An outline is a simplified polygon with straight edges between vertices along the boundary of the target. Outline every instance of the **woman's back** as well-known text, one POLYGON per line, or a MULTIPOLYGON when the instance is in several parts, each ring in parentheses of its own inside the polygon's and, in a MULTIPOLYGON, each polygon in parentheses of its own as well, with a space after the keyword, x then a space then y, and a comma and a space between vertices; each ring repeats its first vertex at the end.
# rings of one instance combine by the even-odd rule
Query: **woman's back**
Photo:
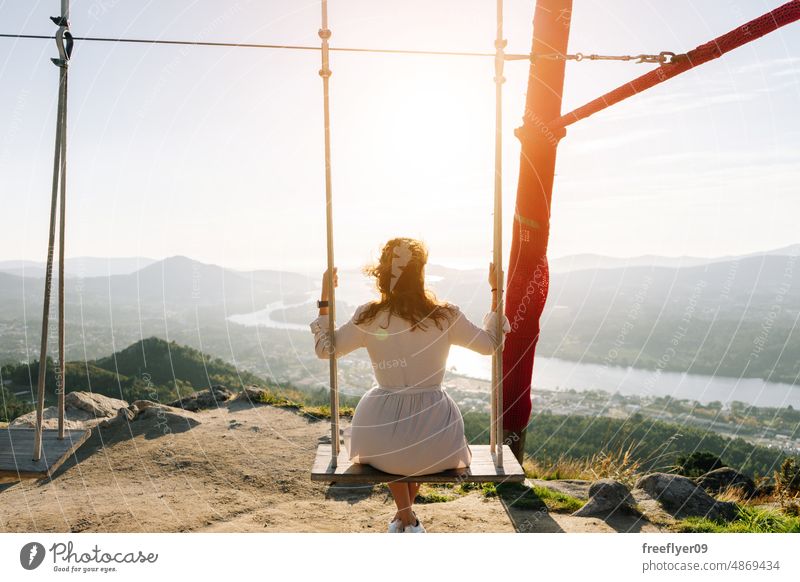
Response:
MULTIPOLYGON (((412 331, 410 322, 394 314, 390 316, 387 309, 382 310, 371 320, 356 324, 358 317, 371 303, 359 305, 351 319, 336 331, 336 350, 338 356, 342 356, 360 347, 365 347, 369 354, 378 384, 383 387, 438 386, 443 381, 450 345, 463 346, 485 355, 492 354, 498 344, 496 337, 495 312, 488 312, 483 319, 483 328, 474 325, 458 307, 454 306, 447 318, 441 320, 438 327, 431 317, 422 322, 424 326, 412 331)), ((317 328, 315 345, 318 357, 327 358, 327 316, 320 316, 311 326, 317 328)), ((510 331, 510 324, 504 315, 504 332, 510 331)))

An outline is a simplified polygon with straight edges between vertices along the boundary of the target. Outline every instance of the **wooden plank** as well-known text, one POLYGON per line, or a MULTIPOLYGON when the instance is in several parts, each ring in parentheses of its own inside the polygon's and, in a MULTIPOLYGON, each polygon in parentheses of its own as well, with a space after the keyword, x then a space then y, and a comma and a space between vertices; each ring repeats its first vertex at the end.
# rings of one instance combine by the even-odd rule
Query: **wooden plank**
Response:
POLYGON ((51 476, 91 435, 91 429, 66 430, 64 439, 58 439, 58 430, 52 429, 43 431, 42 438, 42 455, 39 461, 32 461, 35 433, 35 429, 17 428, 0 429, 0 479, 6 481, 10 479, 41 479, 51 476))
POLYGON ((346 483, 424 482, 429 483, 492 482, 523 482, 525 478, 524 471, 507 445, 503 445, 503 468, 497 469, 489 445, 469 445, 473 455, 471 466, 465 469, 455 469, 433 474, 416 476, 401 476, 384 473, 366 464, 351 463, 345 450, 340 451, 335 468, 331 467, 331 445, 323 444, 318 447, 311 473, 311 480, 318 481, 346 483))

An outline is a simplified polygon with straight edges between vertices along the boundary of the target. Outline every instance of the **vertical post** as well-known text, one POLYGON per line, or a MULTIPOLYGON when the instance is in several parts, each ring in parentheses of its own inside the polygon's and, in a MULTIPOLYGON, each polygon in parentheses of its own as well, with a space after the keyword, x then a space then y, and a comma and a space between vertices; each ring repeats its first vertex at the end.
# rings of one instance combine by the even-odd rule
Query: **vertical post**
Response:
MULTIPOLYGON (((503 37, 503 0, 497 0, 497 25, 495 45, 496 50, 495 61, 495 95, 496 99, 495 118, 495 169, 494 190, 493 261, 496 272, 495 288, 497 289, 496 320, 496 337, 502 337, 503 331, 502 317, 504 310, 503 292, 502 237, 502 86, 505 81, 504 75, 505 49, 507 42, 503 37)), ((503 436, 502 431, 503 391, 503 362, 502 357, 503 349, 501 344, 493 353, 492 424, 491 446, 495 453, 496 467, 503 467, 503 436)))
POLYGON ((58 320, 58 374, 57 378, 58 410, 58 439, 64 439, 65 433, 65 397, 66 387, 65 364, 65 238, 66 203, 66 160, 67 138, 67 112, 68 78, 66 63, 61 69, 63 76, 63 97, 61 121, 60 188, 59 247, 58 320))
POLYGON ((331 425, 331 466, 336 467, 340 447, 339 438, 339 412, 338 371, 335 341, 335 301, 332 199, 330 124, 329 83, 331 72, 329 65, 329 39, 332 33, 328 28, 327 0, 321 0, 321 26, 319 33, 322 43, 321 48, 322 66, 319 72, 323 82, 324 136, 325 158, 326 208, 327 255, 329 298, 328 318, 330 345, 330 403, 331 425))
MULTIPOLYGON (((507 287, 508 293, 505 309, 512 328, 507 338, 503 356, 505 374, 503 423, 505 428, 521 439, 530 417, 531 409, 530 392, 534 353, 539 334, 539 322, 548 292, 549 272, 546 254, 549 235, 550 208, 558 142, 566 134, 562 128, 549 128, 547 122, 560 116, 565 67, 565 59, 536 59, 536 54, 551 53, 566 54, 569 36, 572 0, 538 0, 536 4, 530 70, 523 124, 515 133, 521 141, 521 155, 507 287)), ((524 442, 517 444, 524 450, 524 442)))
MULTIPOLYGON (((64 48, 64 33, 68 30, 69 0, 61 0, 61 9, 59 32, 56 36, 60 59, 52 59, 59 68, 59 82, 56 127, 49 232, 42 314, 41 338, 37 390, 36 421, 34 440, 33 461, 41 460, 42 450, 43 416, 45 392, 49 314, 52 286, 52 275, 55 241, 56 210, 58 199, 59 187, 65 188, 66 150, 65 136, 66 128, 67 69, 68 55, 64 48)), ((59 242, 60 246, 59 269, 59 370, 63 373, 63 254, 65 205, 62 197, 61 205, 59 242)), ((63 438, 63 402, 59 396, 59 437, 63 438)))

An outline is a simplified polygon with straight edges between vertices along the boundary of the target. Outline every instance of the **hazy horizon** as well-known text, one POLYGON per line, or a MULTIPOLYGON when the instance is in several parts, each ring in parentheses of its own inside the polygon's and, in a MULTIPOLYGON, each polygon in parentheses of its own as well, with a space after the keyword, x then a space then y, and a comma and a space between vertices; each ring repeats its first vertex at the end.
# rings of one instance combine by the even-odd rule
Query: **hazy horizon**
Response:
MULTIPOLYGON (((761 248, 746 252, 740 255, 728 254, 713 256, 671 255, 658 255, 646 254, 622 256, 608 255, 589 252, 558 256, 548 255, 549 261, 553 262, 580 256, 595 256, 603 259, 620 260, 629 260, 653 257, 659 259, 675 260, 682 259, 706 261, 716 261, 754 255, 768 254, 791 249, 793 254, 800 254, 800 242, 776 248, 761 248)), ((183 257, 193 261, 239 271, 278 270, 308 275, 308 270, 278 269, 268 265, 256 266, 250 269, 236 269, 228 265, 205 260, 198 257, 178 254, 158 257, 132 256, 65 256, 66 261, 90 260, 95 261, 145 261, 150 264, 178 257, 183 257)), ((472 264, 466 264, 466 261, 454 261, 438 260, 432 253, 429 259, 428 264, 454 269, 481 269, 486 265, 472 264)), ((25 264, 32 263, 38 266, 44 267, 46 261, 38 259, 5 258, 0 255, 0 265, 17 264, 21 267, 25 264)), ((344 270, 359 269, 364 263, 346 264, 336 260, 337 266, 344 270)), ((54 276, 57 276, 57 256, 53 263, 54 276)), ((325 268, 324 257, 320 267, 325 268)))

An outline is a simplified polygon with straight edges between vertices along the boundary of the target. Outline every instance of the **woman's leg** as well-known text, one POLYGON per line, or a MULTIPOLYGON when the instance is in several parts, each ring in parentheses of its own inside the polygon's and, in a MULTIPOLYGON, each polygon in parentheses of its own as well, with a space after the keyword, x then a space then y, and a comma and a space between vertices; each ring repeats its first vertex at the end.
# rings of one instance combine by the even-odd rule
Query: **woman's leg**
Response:
POLYGON ((409 496, 409 486, 405 483, 387 483, 398 510, 397 515, 400 519, 403 527, 415 523, 415 519, 411 508, 412 502, 409 496))
POLYGON ((407 483, 409 491, 409 498, 413 506, 414 502, 420 488, 421 483, 415 482, 407 483))
MULTIPOLYGON (((421 483, 415 482, 410 482, 406 484, 408 488, 410 505, 413 507, 414 502, 420 488, 421 483)), ((399 508, 392 520, 396 519, 400 517, 400 513, 399 508)))

